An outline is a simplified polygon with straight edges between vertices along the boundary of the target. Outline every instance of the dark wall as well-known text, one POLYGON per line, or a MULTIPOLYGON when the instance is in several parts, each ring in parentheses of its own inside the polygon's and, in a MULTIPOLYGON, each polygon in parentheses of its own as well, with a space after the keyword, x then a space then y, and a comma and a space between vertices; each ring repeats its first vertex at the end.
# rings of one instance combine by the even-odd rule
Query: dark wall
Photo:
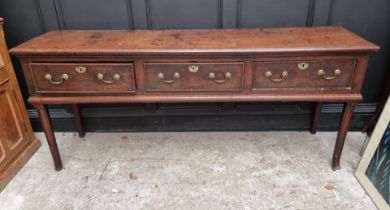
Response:
MULTIPOLYGON (((215 28, 289 27, 306 27, 332 25, 341 25, 371 41, 381 46, 381 52, 372 55, 363 89, 364 102, 356 108, 352 127, 359 130, 374 112, 377 95, 384 81, 384 76, 390 65, 390 1, 386 0, 367 1, 362 0, 235 0, 73 0, 0 0, 0 15, 6 19, 5 30, 8 46, 12 47, 22 42, 51 30, 80 29, 164 29, 215 28)), ((212 104, 201 104, 107 105, 84 105, 83 113, 88 130, 134 130, 138 131, 151 130, 266 130, 270 129, 287 130, 303 130, 309 128, 313 105, 309 103, 216 103, 212 104)), ((320 130, 336 130, 341 109, 341 104, 327 104, 322 111, 320 130)), ((56 106, 51 109, 54 125, 59 130, 72 130, 71 115, 67 106, 56 106)), ((13 58, 15 67, 25 99, 27 98, 27 91, 20 66, 17 60, 13 58)), ((34 128, 38 129, 36 112, 27 104, 34 128)))

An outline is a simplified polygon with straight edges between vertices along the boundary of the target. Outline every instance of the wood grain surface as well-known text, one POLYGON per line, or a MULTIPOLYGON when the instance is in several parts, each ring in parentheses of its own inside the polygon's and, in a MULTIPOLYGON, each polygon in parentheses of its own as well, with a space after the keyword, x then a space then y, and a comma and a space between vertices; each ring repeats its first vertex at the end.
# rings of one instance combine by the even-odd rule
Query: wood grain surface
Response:
POLYGON ((32 55, 55 54, 82 55, 84 54, 93 55, 146 54, 162 54, 199 53, 283 53, 299 52, 301 53, 316 52, 326 52, 330 51, 339 52, 373 52, 379 50, 378 46, 371 43, 341 27, 317 27, 313 28, 287 28, 265 29, 231 29, 209 30, 164 30, 106 31, 100 31, 96 30, 92 31, 79 30, 75 31, 70 30, 50 32, 22 44, 10 50, 13 55, 32 55))

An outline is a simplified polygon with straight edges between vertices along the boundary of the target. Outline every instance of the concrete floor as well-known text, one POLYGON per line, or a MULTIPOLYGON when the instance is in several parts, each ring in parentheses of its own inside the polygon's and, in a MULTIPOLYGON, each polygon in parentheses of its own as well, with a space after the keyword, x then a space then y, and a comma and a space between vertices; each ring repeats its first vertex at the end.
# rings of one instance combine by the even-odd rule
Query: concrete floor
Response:
MULTIPOLYGON (((79 139, 75 133, 56 133, 65 168, 60 172, 54 171, 48 148, 46 143, 11 182, 0 195, 0 209, 12 210, 17 209, 51 210, 58 209, 218 209, 341 209, 367 210, 376 209, 353 175, 360 158, 358 154, 365 136, 359 133, 349 133, 342 158, 342 170, 334 172, 330 169, 330 160, 336 134, 335 132, 321 132, 314 136, 306 132, 184 132, 182 133, 87 133, 85 138, 79 139)), ((38 138, 44 140, 42 133, 37 133, 38 138)))

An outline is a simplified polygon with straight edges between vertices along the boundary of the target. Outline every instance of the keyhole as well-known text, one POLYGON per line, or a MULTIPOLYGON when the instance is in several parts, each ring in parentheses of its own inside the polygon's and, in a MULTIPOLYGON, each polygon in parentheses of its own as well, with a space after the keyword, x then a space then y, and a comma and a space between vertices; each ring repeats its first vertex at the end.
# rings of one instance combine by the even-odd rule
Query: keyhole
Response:
POLYGON ((308 68, 309 66, 309 64, 307 63, 298 63, 298 67, 300 70, 304 70, 308 68))

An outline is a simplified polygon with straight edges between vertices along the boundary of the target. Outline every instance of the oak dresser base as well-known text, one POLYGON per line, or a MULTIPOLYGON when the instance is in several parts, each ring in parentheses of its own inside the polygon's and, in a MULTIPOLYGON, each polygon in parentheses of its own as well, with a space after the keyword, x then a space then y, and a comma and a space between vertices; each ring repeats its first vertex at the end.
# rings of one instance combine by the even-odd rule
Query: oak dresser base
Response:
POLYGON ((377 46, 340 27, 314 27, 308 28, 256 29, 193 30, 113 31, 53 31, 15 47, 10 52, 20 58, 30 95, 29 101, 38 111, 41 124, 46 136, 54 162, 56 170, 62 170, 62 163, 51 123, 47 105, 56 104, 71 104, 74 115, 75 128, 80 137, 84 136, 79 104, 90 103, 181 103, 206 102, 316 102, 316 107, 313 115, 311 133, 315 134, 319 120, 322 104, 326 102, 345 103, 332 159, 332 170, 340 169, 340 159, 344 143, 352 116, 354 106, 362 100, 361 90, 368 63, 368 54, 379 50, 377 46))

